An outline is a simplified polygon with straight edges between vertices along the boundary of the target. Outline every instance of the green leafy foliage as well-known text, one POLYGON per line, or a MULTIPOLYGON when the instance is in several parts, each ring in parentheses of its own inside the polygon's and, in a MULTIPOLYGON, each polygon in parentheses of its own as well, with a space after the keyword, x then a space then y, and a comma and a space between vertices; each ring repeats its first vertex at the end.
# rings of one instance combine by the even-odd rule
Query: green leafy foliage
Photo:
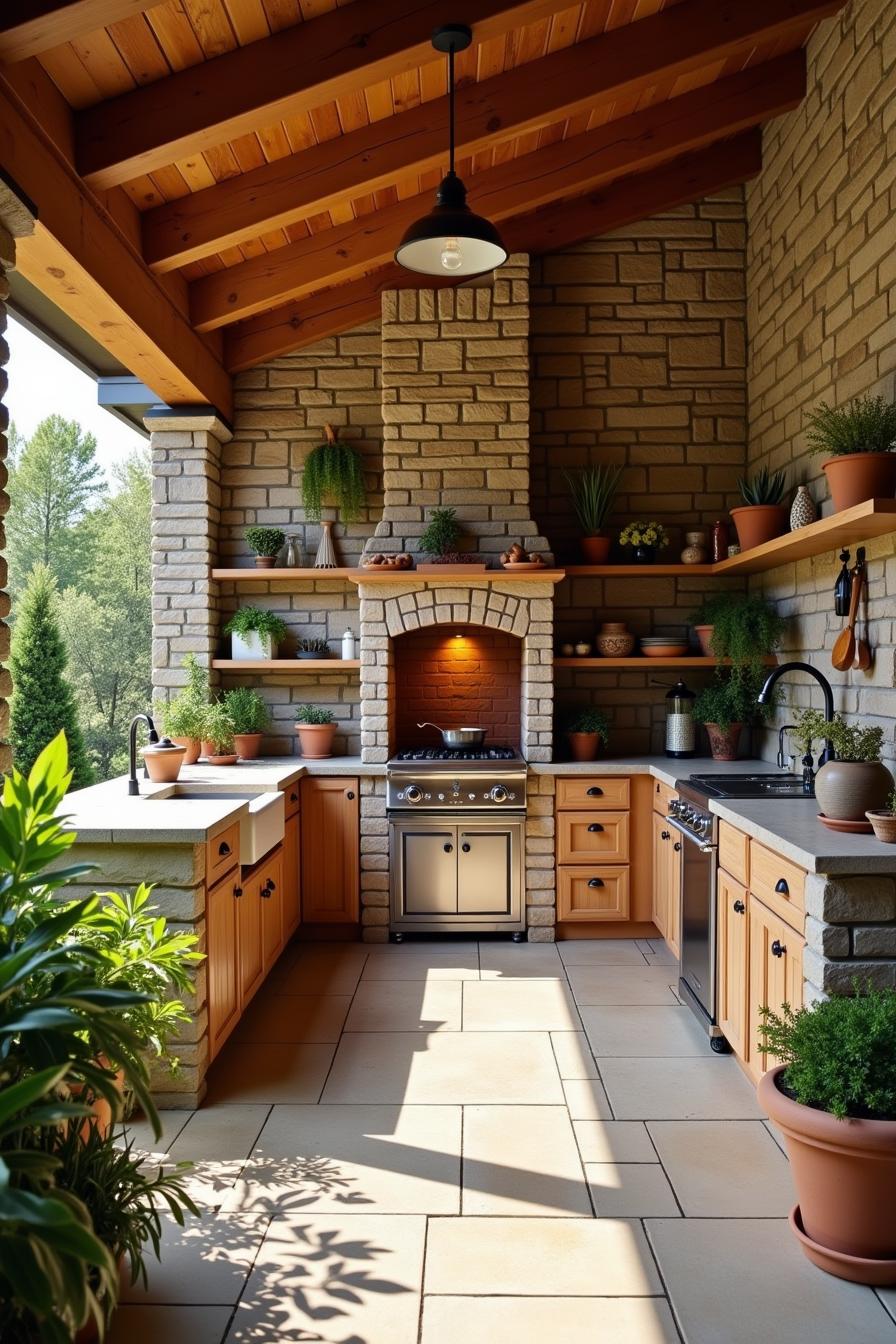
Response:
POLYGON ((328 428, 328 439, 312 450, 305 461, 302 479, 302 499, 306 518, 312 522, 320 522, 323 505, 328 501, 336 506, 344 522, 357 522, 361 516, 366 498, 362 459, 358 451, 352 444, 337 439, 328 428))
POLYGON ((609 740, 609 722, 605 714, 595 707, 587 707, 573 713, 566 720, 566 731, 572 733, 597 733, 605 746, 609 740))
POLYGON ((261 636, 270 636, 276 644, 286 638, 287 628, 283 620, 272 611, 250 606, 244 606, 237 610, 224 627, 224 634, 237 634, 244 637, 253 632, 261 636))
POLYGON ((73 787, 80 788, 93 782, 93 771, 85 750, 72 690, 66 678, 67 657, 57 619, 57 582, 48 566, 41 563, 34 567, 19 605, 11 652, 11 670, 14 689, 11 704, 10 735, 16 761, 21 770, 27 773, 47 745, 62 731, 68 740, 73 787))
POLYGON ((162 731, 171 738, 201 739, 204 725, 204 718, 210 695, 208 676, 208 669, 199 663, 194 654, 188 653, 182 662, 187 674, 187 685, 172 700, 155 705, 154 712, 162 726, 162 731))
POLYGON ((419 546, 422 553, 443 558, 456 553, 461 533, 461 527, 456 517, 456 510, 452 508, 432 508, 429 513, 428 524, 420 538, 419 546))
POLYGON ((621 475, 621 468, 598 464, 574 474, 569 472, 564 473, 578 520, 584 536, 594 536, 602 531, 612 508, 621 475))
POLYGON ((758 693, 764 679, 764 661, 779 644, 787 624, 774 605, 759 595, 723 593, 708 598, 690 618, 693 624, 713 625, 711 647, 719 663, 730 661, 733 680, 747 678, 749 691, 758 693))
POLYGON ((736 723, 750 724, 771 721, 777 702, 760 705, 756 700, 764 680, 761 670, 758 675, 747 667, 735 676, 735 669, 718 669, 714 680, 696 695, 692 714, 697 722, 716 724, 724 730, 736 723))
POLYGON ((323 725, 335 722, 333 713, 329 710, 315 705, 305 704, 297 707, 295 714, 295 721, 300 724, 309 725, 323 725))
POLYGON ((823 402, 807 415, 808 424, 807 439, 811 452, 835 456, 866 452, 880 453, 892 451, 896 445, 896 402, 888 402, 881 396, 868 395, 850 400, 846 407, 835 408, 823 402))
POLYGON ((881 760, 884 736, 883 729, 878 726, 849 723, 841 714, 835 714, 832 722, 827 722, 823 714, 816 709, 804 708, 796 712, 793 735, 804 747, 804 751, 810 751, 812 742, 827 739, 832 743, 837 759, 846 762, 876 762, 881 760))
POLYGON ((764 505, 780 506, 784 498, 786 487, 786 473, 783 469, 772 474, 766 465, 752 478, 739 477, 738 485, 744 504, 749 506, 764 505))
POLYGON ((248 734, 264 732, 268 727, 270 720, 270 713, 267 705, 259 692, 249 687, 236 687, 224 694, 223 703, 230 720, 235 734, 248 734))
POLYGON ((783 1079, 785 1092, 801 1104, 830 1113, 840 1119, 852 1118, 896 1120, 896 991, 865 989, 855 979, 852 996, 836 996, 795 1011, 786 1003, 779 1014, 764 1006, 759 1030, 761 1048, 778 1057, 785 1068, 783 1079))
POLYGON ((257 555, 264 557, 276 557, 284 545, 286 538, 282 530, 276 528, 256 526, 248 528, 245 533, 245 538, 251 550, 257 555))
POLYGON ((207 706, 203 715, 201 739, 213 745, 215 755, 227 755, 233 753, 234 724, 224 703, 219 701, 207 706))

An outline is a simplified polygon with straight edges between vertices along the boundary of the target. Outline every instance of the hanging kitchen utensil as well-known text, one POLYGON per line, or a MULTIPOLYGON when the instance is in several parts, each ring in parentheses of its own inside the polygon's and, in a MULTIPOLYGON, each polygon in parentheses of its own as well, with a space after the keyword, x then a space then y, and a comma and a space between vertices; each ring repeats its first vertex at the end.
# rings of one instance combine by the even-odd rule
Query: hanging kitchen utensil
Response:
POLYGON ((441 734, 444 746, 448 748, 482 747, 486 736, 486 730, 478 727, 465 726, 454 729, 444 730, 429 721, 417 724, 418 729, 429 726, 434 728, 441 734))
MULTIPOLYGON (((855 653, 853 666, 859 670, 865 671, 871 666, 872 656, 870 646, 867 639, 857 636, 855 653)), ((865 547, 860 547, 857 551, 857 561, 854 572, 854 577, 858 577, 860 586, 859 605, 860 609, 863 599, 867 602, 867 581, 865 563, 865 547)))
POLYGON ((852 665, 856 651, 855 626, 862 583, 861 576, 854 572, 852 578, 852 586, 849 613, 846 627, 837 638, 832 651, 832 666, 839 671, 845 671, 852 665))
POLYGON ((850 558, 850 551, 844 548, 840 553, 841 567, 834 588, 834 599, 835 615, 844 616, 848 614, 851 591, 850 575, 848 565, 850 558))

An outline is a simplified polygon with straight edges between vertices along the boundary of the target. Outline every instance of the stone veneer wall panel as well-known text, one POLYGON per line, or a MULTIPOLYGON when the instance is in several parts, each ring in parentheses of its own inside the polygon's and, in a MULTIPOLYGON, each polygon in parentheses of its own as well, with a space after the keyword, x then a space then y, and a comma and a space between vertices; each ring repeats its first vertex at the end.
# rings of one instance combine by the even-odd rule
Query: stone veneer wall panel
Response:
MULTIPOLYGON (((896 397, 896 9, 890 0, 854 0, 838 16, 821 25, 807 45, 808 92, 799 108, 767 125, 763 134, 763 171, 747 188, 748 245, 747 264, 750 426, 749 466, 786 467, 792 486, 805 481, 825 514, 831 511, 819 458, 807 454, 805 414, 822 400, 838 404, 865 393, 896 397)), ((842 622, 833 615, 831 592, 840 565, 835 553, 776 569, 751 581, 792 618, 783 653, 822 665, 835 684, 837 708, 884 727, 889 764, 896 758, 896 624, 893 620, 896 570, 892 536, 869 544, 869 636, 877 656, 870 672, 831 673, 829 652, 842 622)), ((789 689, 790 705, 815 702, 816 693, 808 684, 789 689)), ((763 752, 771 760, 775 749, 769 733, 763 752)))

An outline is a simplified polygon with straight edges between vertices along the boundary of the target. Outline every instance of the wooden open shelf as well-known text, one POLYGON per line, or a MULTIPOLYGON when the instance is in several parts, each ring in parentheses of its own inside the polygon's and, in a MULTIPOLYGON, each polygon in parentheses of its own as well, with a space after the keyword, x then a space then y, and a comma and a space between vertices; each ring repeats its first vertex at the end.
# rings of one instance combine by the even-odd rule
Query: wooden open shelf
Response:
POLYGON ((360 569, 348 568, 323 569, 319 568, 292 568, 280 567, 266 568, 246 567, 234 568, 216 567, 211 570, 212 579, 243 583, 255 583, 291 581, 312 579, 345 580, 366 572, 360 569))
POLYGON ((325 671, 341 672, 360 669, 360 659, 291 659, 256 659, 248 660, 212 659, 212 666, 215 670, 241 672, 255 672, 260 671, 296 674, 315 673, 325 671))
POLYGON ((896 528, 896 499, 878 499, 865 502, 827 517, 714 565, 712 573, 721 575, 758 573, 789 563, 855 545, 893 532, 896 528))
POLYGON ((465 586, 479 582, 498 583, 509 581, 518 582, 544 582, 559 583, 567 575, 564 569, 544 567, 531 570, 514 571, 501 568, 471 573, 467 571, 451 574, 452 566, 446 565, 444 574, 427 571, 422 573, 413 569, 380 572, 376 569, 362 569, 350 572, 350 581, 354 583, 390 583, 411 581, 429 586, 465 586))
POLYGON ((567 565, 565 571, 567 577, 619 577, 623 578, 634 577, 646 578, 657 577, 677 577, 712 576, 718 567, 711 563, 686 565, 681 563, 673 564, 656 564, 645 564, 567 565))
MULTIPOLYGON (((687 655, 678 657, 648 657, 641 654, 629 657, 618 658, 604 657, 555 657, 553 666, 561 668, 577 668, 591 670, 646 669, 657 668, 714 669, 719 663, 714 657, 694 656, 687 655)), ((776 665, 777 660, 773 655, 762 660, 768 665, 776 665)))

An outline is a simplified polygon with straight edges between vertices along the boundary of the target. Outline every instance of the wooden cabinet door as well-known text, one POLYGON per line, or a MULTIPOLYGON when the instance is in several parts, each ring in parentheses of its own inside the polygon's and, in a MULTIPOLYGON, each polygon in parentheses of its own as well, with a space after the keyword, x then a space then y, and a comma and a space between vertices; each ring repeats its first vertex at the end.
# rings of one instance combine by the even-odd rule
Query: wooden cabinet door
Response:
POLYGON ((780 1061, 761 1050, 759 1045, 760 1009, 764 1004, 778 1013, 785 1002, 796 1008, 802 1005, 802 959, 804 938, 750 893, 748 900, 749 971, 748 992, 747 1046, 749 1053, 747 1064, 750 1073, 758 1080, 759 1076, 780 1061))
POLYGON ((625 866, 590 868, 563 866, 558 869, 557 903, 558 918, 566 921, 591 922, 628 920, 630 912, 629 868, 625 866))
POLYGON ((300 922, 300 816, 297 812, 286 820, 282 850, 282 940, 284 944, 290 939, 300 922))
POLYGON ((240 1007, 242 1011, 251 999, 264 978, 263 902, 260 896, 259 869, 254 869, 243 877, 237 904, 240 1007))
POLYGON ((279 956, 283 946, 283 866, 282 849, 279 845, 276 850, 264 860, 258 875, 258 892, 262 913, 262 937, 263 965, 265 974, 269 971, 279 956))
POLYGON ((215 1056, 238 1020, 240 1008, 237 919, 239 902, 234 893, 239 890, 239 875, 235 872, 208 889, 206 899, 207 992, 210 1048, 211 1058, 215 1056))
POLYGON ((613 811, 590 812, 576 811, 560 811, 556 813, 557 861, 561 864, 588 864, 592 863, 623 864, 629 862, 629 812, 613 811))
POLYGON ((301 856, 302 920, 306 923, 352 923, 359 919, 359 796, 358 780, 327 776, 303 778, 301 789, 301 856))
POLYGON ((670 829, 668 840, 663 842, 666 859, 665 890, 665 941, 676 958, 680 958, 681 918, 681 872, 683 856, 681 836, 676 832, 670 829))
POLYGON ((670 868, 668 854, 671 843, 671 833, 664 816, 655 812, 652 817, 653 829, 653 895, 652 918, 659 932, 666 938, 668 912, 668 885, 670 868))
POLYGON ((717 905, 716 920, 718 1024, 732 1048, 742 1061, 747 1062, 750 1044, 747 1037, 748 945, 747 890, 721 868, 718 874, 717 905))

